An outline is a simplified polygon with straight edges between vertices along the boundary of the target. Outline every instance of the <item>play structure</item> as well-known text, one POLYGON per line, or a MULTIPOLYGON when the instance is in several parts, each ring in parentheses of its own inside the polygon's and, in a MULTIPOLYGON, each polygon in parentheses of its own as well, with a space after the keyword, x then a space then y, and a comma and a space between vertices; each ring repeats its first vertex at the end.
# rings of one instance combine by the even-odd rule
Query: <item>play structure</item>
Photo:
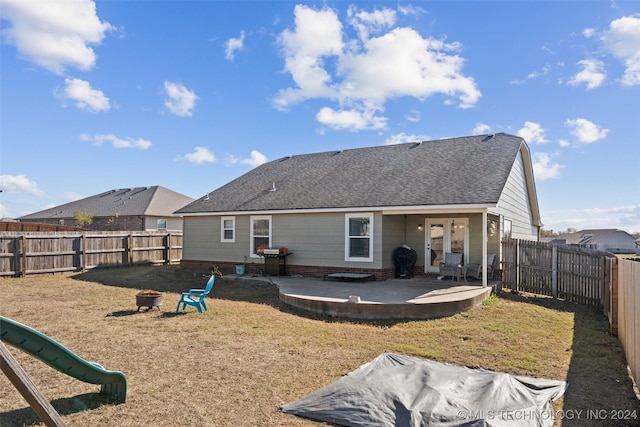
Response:
MULTIPOLYGON (((33 356, 59 371, 74 378, 84 382, 101 385, 100 393, 113 396, 118 403, 126 402, 127 384, 127 379, 124 373, 105 369, 98 363, 86 361, 58 342, 38 331, 13 320, 0 316, 0 338, 2 342, 8 344, 33 356)), ((4 345, 0 345, 0 354, 2 362, 2 370, 47 425, 61 425, 52 421, 48 424, 46 420, 48 410, 54 410, 52 417, 59 416, 33 384, 9 352, 4 345)))

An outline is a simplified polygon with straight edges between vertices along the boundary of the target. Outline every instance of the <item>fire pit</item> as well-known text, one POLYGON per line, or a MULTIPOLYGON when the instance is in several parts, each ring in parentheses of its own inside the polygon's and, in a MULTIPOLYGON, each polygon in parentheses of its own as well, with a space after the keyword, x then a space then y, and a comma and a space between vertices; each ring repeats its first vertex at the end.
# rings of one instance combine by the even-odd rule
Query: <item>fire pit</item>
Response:
POLYGON ((136 299, 137 311, 140 311, 140 307, 146 307, 151 310, 154 307, 161 311, 160 307, 162 298, 162 294, 160 292, 152 290, 144 290, 136 294, 136 299))

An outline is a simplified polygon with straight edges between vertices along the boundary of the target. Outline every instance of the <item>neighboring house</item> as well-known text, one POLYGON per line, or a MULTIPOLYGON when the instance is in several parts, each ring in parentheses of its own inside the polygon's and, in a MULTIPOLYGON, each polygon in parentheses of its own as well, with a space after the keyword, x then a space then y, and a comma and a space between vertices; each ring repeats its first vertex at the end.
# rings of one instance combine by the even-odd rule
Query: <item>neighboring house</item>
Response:
POLYGON ((565 233, 548 240, 552 243, 564 244, 614 253, 635 253, 637 249, 637 244, 635 238, 625 231, 616 229, 594 229, 590 230, 583 230, 572 233, 565 233))
POLYGON ((286 259, 287 274, 319 276, 336 272, 353 272, 374 274, 378 279, 393 278, 395 267, 392 257, 393 250, 405 244, 416 250, 418 256, 413 273, 437 273, 445 252, 462 252, 464 264, 482 262, 491 253, 499 254, 501 236, 538 241, 541 224, 529 148, 521 137, 501 133, 493 135, 484 135, 289 156, 266 163, 177 211, 184 216, 183 265, 187 269, 210 268, 212 264, 242 264, 245 257, 255 264, 264 262, 256 252, 261 245, 288 248, 290 255, 286 259))
POLYGON ((88 213, 92 218, 92 225, 85 225, 86 229, 111 231, 183 230, 183 218, 173 213, 178 209, 194 201, 194 199, 160 186, 151 186, 110 190, 93 196, 20 217, 18 221, 73 226, 78 225, 74 216, 76 212, 88 213))

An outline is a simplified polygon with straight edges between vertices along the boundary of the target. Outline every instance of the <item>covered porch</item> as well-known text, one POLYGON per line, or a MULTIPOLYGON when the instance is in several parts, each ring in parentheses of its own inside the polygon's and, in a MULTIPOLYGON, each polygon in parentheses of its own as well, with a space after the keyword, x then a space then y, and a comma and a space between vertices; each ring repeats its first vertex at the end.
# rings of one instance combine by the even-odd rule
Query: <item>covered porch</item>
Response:
MULTIPOLYGON (((388 210, 382 212, 382 253, 391 252, 397 246, 405 245, 416 251, 417 259, 414 269, 414 275, 423 276, 427 279, 434 279, 440 275, 440 266, 448 252, 462 254, 462 279, 469 265, 487 265, 491 254, 495 254, 494 269, 500 269, 501 238, 511 234, 511 222, 498 215, 490 213, 487 208, 451 208, 394 211, 388 210)), ((489 286, 493 279, 486 269, 482 269, 481 275, 475 283, 484 286, 489 286)), ((385 268, 394 268, 393 262, 389 261, 385 268)))

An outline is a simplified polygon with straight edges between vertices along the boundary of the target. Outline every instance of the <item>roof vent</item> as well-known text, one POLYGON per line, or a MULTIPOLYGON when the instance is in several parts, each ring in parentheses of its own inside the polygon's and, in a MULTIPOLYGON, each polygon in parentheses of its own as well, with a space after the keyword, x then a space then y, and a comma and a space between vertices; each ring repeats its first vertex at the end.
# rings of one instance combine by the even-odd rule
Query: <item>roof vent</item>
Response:
POLYGON ((490 140, 495 137, 495 134, 489 134, 485 136, 486 137, 482 139, 482 142, 486 142, 490 140))
POLYGON ((423 141, 418 141, 420 142, 416 142, 413 146, 409 147, 412 149, 419 147, 423 144, 423 141))
POLYGON ((335 152, 331 155, 333 156, 336 156, 342 153, 344 150, 340 150, 335 152))
POLYGON ((272 187, 269 191, 274 192, 277 190, 275 183, 276 182, 273 182, 272 187))
POLYGON ((286 156, 279 160, 282 162, 286 161, 292 158, 294 156, 288 155, 290 156, 286 156))

